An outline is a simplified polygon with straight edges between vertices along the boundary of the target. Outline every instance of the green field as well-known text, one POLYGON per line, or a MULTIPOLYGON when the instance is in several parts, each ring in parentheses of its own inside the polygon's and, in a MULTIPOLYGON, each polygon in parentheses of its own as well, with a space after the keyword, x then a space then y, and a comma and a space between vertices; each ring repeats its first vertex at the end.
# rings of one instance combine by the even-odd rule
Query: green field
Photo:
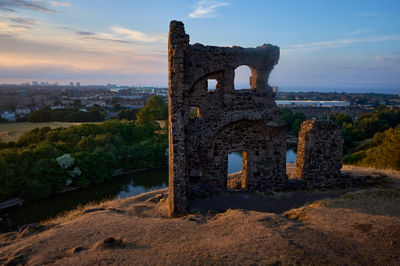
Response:
POLYGON ((35 123, 27 122, 17 122, 15 123, 0 123, 0 137, 3 142, 15 141, 24 133, 38 127, 38 128, 45 127, 55 128, 60 127, 67 127, 75 125, 79 125, 83 123, 73 122, 39 122, 35 123))

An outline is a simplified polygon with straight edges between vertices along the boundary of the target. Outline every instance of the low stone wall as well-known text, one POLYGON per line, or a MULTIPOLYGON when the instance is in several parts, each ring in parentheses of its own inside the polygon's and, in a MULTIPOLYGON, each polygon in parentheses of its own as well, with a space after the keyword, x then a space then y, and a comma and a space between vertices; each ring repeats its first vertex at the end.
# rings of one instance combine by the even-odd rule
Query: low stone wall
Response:
POLYGON ((326 120, 320 120, 315 119, 305 121, 302 123, 299 135, 296 168, 296 178, 302 180, 306 187, 314 188, 319 187, 326 187, 338 185, 343 182, 340 171, 342 165, 341 161, 342 157, 342 150, 343 138, 340 129, 332 121, 326 120))

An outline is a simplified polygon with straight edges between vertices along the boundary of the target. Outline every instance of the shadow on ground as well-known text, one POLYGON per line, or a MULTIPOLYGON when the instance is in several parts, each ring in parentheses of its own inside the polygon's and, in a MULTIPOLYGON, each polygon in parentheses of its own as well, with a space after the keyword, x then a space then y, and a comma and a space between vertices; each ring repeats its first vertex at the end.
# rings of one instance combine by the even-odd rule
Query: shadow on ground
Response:
POLYGON ((190 202, 191 210, 193 212, 214 211, 219 212, 223 212, 229 209, 240 209, 264 212, 281 213, 294 208, 298 208, 310 202, 318 200, 330 198, 333 199, 351 191, 350 189, 342 190, 312 191, 297 191, 277 194, 269 196, 265 195, 238 191, 231 191, 224 195, 219 195, 206 198, 198 198, 190 202))

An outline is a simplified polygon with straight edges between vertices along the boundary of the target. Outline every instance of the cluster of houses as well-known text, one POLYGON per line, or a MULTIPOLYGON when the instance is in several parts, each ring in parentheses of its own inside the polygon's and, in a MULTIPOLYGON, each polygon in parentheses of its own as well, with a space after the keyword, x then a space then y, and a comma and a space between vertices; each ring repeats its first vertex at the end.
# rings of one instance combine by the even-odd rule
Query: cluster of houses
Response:
POLYGON ((17 120, 17 118, 22 118, 26 117, 30 112, 40 109, 36 107, 18 107, 14 110, 16 111, 9 110, 5 110, 1 112, 0 111, 1 118, 2 118, 9 121, 10 122, 16 122, 17 120))
POLYGON ((89 107, 97 106, 103 109, 106 113, 106 118, 116 117, 118 113, 114 110, 115 104, 130 109, 137 109, 143 107, 151 96, 158 95, 167 100, 168 94, 168 88, 162 88, 144 87, 138 88, 120 87, 115 85, 106 88, 94 89, 75 88, 71 89, 54 91, 49 92, 49 89, 42 91, 36 91, 30 92, 30 95, 22 94, 9 96, 8 102, 1 105, 0 99, 0 117, 4 120, 11 122, 15 122, 25 117, 31 112, 49 105, 53 109, 64 109, 72 107, 81 108, 78 110, 85 112, 89 107), (13 108, 3 107, 13 105, 13 108))

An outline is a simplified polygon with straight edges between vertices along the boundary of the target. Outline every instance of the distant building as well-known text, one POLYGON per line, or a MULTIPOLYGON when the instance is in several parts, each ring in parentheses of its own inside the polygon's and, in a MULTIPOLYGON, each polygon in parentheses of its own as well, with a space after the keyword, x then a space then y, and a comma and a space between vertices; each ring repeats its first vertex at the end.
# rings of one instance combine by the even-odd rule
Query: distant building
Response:
POLYGON ((32 110, 29 108, 18 108, 18 106, 15 110, 15 113, 18 117, 22 117, 20 118, 27 116, 32 110))
POLYGON ((110 83, 106 85, 108 88, 117 87, 119 86, 116 84, 110 84, 110 83))
POLYGON ((163 97, 168 97, 168 89, 166 88, 157 88, 159 89, 155 89, 155 94, 163 97))
POLYGON ((120 87, 114 86, 113 87, 109 87, 110 92, 114 92, 118 93, 118 92, 123 90, 125 89, 120 87))
POLYGON ((53 105, 55 106, 51 106, 52 111, 53 110, 60 109, 66 109, 66 107, 61 105, 53 105))
POLYGON ((10 122, 15 122, 16 120, 16 116, 14 112, 10 111, 4 111, 1 116, 4 119, 8 120, 10 122))

